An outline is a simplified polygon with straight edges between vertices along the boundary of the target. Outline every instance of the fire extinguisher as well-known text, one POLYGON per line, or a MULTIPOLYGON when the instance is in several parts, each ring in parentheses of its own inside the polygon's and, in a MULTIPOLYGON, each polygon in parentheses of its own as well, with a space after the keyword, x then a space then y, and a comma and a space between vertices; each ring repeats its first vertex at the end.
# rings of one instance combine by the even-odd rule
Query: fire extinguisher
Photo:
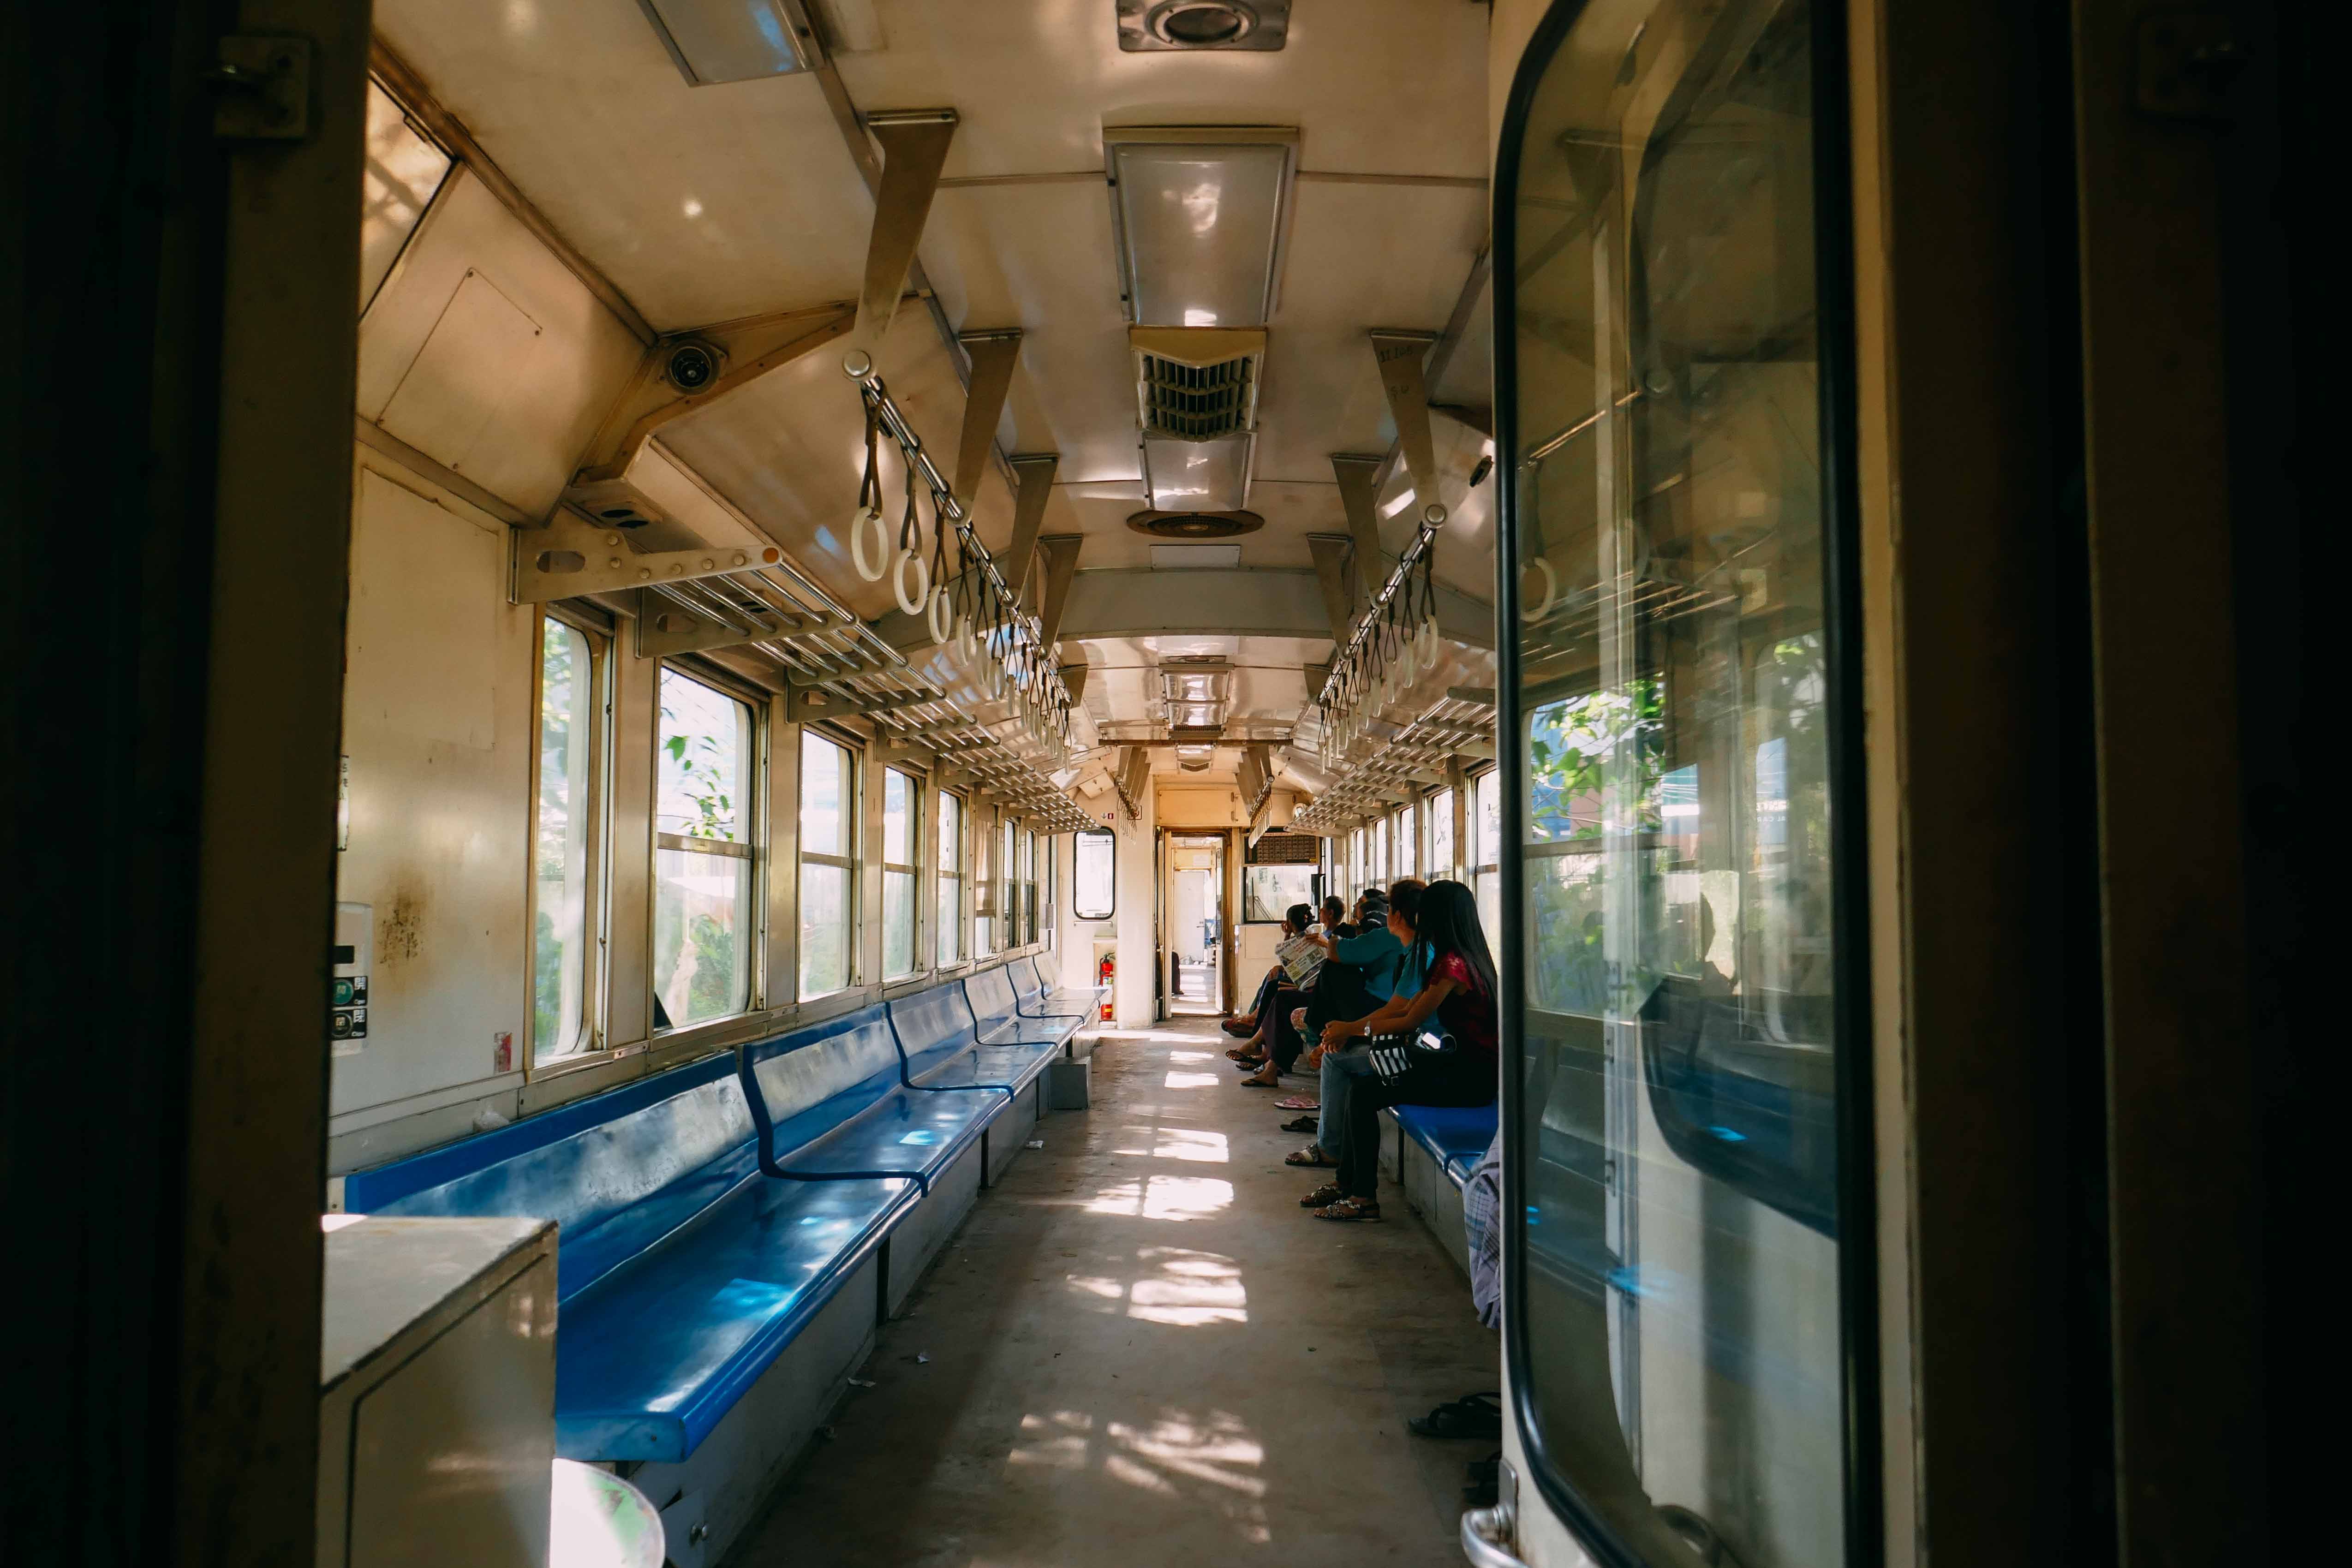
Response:
POLYGON ((1104 992, 1100 1007, 1100 1020, 1108 1022, 1113 1020, 1114 1008, 1112 990, 1115 977, 1115 954, 1106 953, 1099 960, 1097 968, 1098 983, 1104 992))

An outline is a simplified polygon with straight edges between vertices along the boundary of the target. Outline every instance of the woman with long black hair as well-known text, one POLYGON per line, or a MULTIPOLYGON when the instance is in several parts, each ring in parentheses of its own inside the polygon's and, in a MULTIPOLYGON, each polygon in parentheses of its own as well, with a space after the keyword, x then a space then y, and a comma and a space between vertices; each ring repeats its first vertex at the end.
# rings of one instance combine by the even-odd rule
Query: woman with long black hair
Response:
POLYGON ((1498 1013, 1496 972, 1470 889, 1456 881, 1439 881, 1424 890, 1408 966, 1424 977, 1420 990, 1400 1008, 1393 1003, 1360 1021, 1332 1021, 1323 1030, 1323 1045, 1331 1050, 1359 1036, 1399 1034, 1412 1040, 1433 1019, 1448 1038, 1444 1050, 1408 1049, 1409 1066, 1396 1079, 1362 1078, 1350 1088, 1337 1181, 1311 1197, 1324 1201, 1313 1210, 1318 1218, 1339 1221, 1378 1219, 1378 1111, 1387 1105, 1475 1106, 1493 1103, 1498 1093, 1498 1013))

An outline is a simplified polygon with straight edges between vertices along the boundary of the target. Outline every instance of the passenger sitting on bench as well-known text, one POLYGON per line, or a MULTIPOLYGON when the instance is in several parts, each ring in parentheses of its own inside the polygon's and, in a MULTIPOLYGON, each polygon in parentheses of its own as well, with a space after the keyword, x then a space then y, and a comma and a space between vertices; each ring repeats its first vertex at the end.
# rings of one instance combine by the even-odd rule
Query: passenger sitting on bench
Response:
MULTIPOLYGON (((1248 1027, 1229 1023, 1227 1029, 1247 1036, 1241 1045, 1225 1052, 1235 1062, 1245 1068, 1261 1067, 1274 1053, 1269 1048, 1269 1037, 1279 1040, 1285 1019, 1303 1006, 1321 985, 1324 974, 1337 972, 1336 967, 1328 961, 1301 988, 1284 985, 1284 974, 1278 963, 1267 978, 1276 988, 1270 997, 1264 994, 1248 1027)), ((1363 928, 1363 900, 1379 898, 1378 890, 1368 890, 1359 898, 1352 925, 1340 922, 1343 908, 1336 895, 1324 900, 1321 931, 1304 925, 1299 931, 1329 949, 1332 941, 1356 936, 1363 928)), ((1291 912, 1293 915, 1307 906, 1296 905, 1291 912)), ((1297 1049, 1292 1046, 1289 1056, 1295 1058, 1297 1049)))
MULTIPOLYGON (((1370 1071, 1363 1048, 1347 1051, 1318 1044, 1307 1055, 1306 1067, 1321 1074, 1318 1110, 1285 1125, 1285 1131, 1316 1131, 1316 1141, 1285 1158, 1287 1165, 1315 1168, 1337 1166, 1344 1139, 1349 1091, 1353 1081, 1370 1071)), ((1415 941, 1425 883, 1411 877, 1392 883, 1386 924, 1403 950, 1391 998, 1381 1009, 1402 1008, 1420 991, 1423 980, 1421 966, 1427 956, 1415 941)), ((1302 1032, 1320 1036, 1331 1017, 1318 1015, 1318 1006, 1309 1005, 1299 1021, 1302 1032)))
POLYGON ((1267 1068, 1245 1082, 1253 1086, 1275 1086, 1328 1019, 1362 1017, 1387 1000, 1393 992, 1403 955, 1403 941, 1390 929, 1391 901, 1399 895, 1417 899, 1424 883, 1408 877, 1391 885, 1385 896, 1377 888, 1365 894, 1368 927, 1355 937, 1328 941, 1323 946, 1335 956, 1323 967, 1329 978, 1318 985, 1312 996, 1281 1003, 1267 1068), (1369 925, 1377 917, 1377 929, 1369 925))
POLYGON ((1433 1018, 1451 1039, 1444 1051, 1411 1050, 1404 1071, 1393 1077, 1368 1075, 1350 1086, 1338 1179, 1331 1201, 1314 1209, 1317 1218, 1335 1221, 1378 1219, 1378 1112, 1386 1105, 1475 1106, 1493 1103, 1498 1089, 1498 1008, 1495 967, 1470 890, 1456 881, 1433 883, 1423 894, 1414 947, 1425 955, 1425 986, 1406 1004, 1381 1009, 1364 1020, 1331 1022, 1322 1032, 1326 1047, 1373 1034, 1413 1034, 1433 1018))
MULTIPOLYGON (((1262 1020, 1272 1016, 1268 1009, 1286 974, 1279 960, 1269 967, 1249 1012, 1226 1019, 1221 1026, 1229 1033, 1247 1038, 1254 1045, 1261 1030, 1262 1020)), ((1306 904, 1292 904, 1282 918, 1280 941, 1287 941, 1310 932, 1314 911, 1306 904)))

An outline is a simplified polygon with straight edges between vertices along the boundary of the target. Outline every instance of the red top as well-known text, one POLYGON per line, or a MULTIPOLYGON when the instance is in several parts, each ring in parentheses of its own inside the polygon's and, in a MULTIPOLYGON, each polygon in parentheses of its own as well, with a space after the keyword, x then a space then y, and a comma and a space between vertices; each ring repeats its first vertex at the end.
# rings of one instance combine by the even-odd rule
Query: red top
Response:
POLYGON ((1452 980, 1455 988, 1439 1004, 1437 1018, 1463 1052, 1491 1063, 1498 1059, 1498 1017, 1496 998, 1486 991, 1473 969, 1459 954, 1448 954, 1439 959, 1430 973, 1429 980, 1452 980))

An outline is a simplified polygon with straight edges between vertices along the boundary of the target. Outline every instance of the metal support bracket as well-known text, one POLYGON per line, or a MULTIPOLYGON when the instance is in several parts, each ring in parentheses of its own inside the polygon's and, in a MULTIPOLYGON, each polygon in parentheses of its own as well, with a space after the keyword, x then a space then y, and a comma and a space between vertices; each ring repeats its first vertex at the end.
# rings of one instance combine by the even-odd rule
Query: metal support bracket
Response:
MULTIPOLYGON (((1352 599, 1346 575, 1346 558, 1352 541, 1348 535, 1309 534, 1307 541, 1330 626, 1334 646, 1344 645, 1352 633, 1352 599)), ((1318 682, 1311 689, 1320 689, 1318 682)))
POLYGON ((940 695, 899 695, 886 698, 851 699, 824 689, 794 685, 784 691, 785 716, 788 722, 803 723, 845 718, 907 709, 943 700, 940 695))
POLYGON ((1085 535, 1047 536, 1037 542, 1046 559, 1040 620, 1039 646, 1049 651, 1055 644, 1068 600, 1071 582, 1085 535))
MULTIPOLYGON (((1373 455, 1333 454, 1330 459, 1355 550, 1356 571, 1362 601, 1369 603, 1377 594, 1385 579, 1376 507, 1381 471, 1386 459, 1373 455)), ((1335 634, 1335 642, 1345 649, 1353 636, 1353 624, 1335 634)))
POLYGON ((864 117, 865 127, 882 149, 883 163, 852 342, 872 356, 878 349, 893 320, 959 120, 954 109, 877 112, 864 117))
POLYGON ((214 135, 222 141, 303 140, 309 136, 312 44, 307 37, 233 36, 216 40, 215 64, 206 78, 215 90, 214 135))
POLYGON ((769 617, 749 631, 715 616, 698 613, 677 603, 652 590, 638 591, 634 650, 636 658, 657 658, 764 642, 804 629, 799 618, 769 617))
POLYGON ((1383 390, 1417 499, 1425 506, 1439 503, 1437 472, 1423 367, 1430 346, 1438 340, 1438 333, 1375 329, 1369 334, 1379 366, 1383 390))
POLYGON ((1018 601, 1026 589, 1045 511, 1058 466, 1058 453, 1019 455, 1008 459, 1017 480, 1013 533, 1004 559, 1004 571, 1011 590, 1018 601))
POLYGON ((960 334, 959 339, 971 359, 971 374, 950 492, 969 509, 974 506, 977 486, 985 470, 1018 360, 1023 333, 1018 329, 960 334))
POLYGON ((590 594, 643 588, 652 583, 683 581, 775 566, 783 559, 778 547, 709 548, 632 555, 622 532, 593 527, 561 510, 544 529, 510 531, 510 602, 541 603, 590 594))

